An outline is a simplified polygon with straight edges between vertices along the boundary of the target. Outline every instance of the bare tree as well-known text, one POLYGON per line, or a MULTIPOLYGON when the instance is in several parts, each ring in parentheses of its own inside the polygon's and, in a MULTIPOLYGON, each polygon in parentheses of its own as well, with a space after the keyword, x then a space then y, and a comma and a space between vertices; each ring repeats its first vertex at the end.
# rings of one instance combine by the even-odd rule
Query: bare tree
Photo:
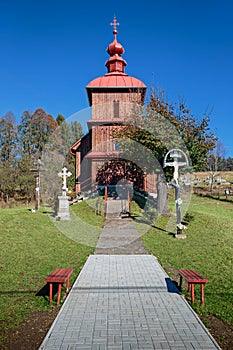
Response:
POLYGON ((222 143, 219 141, 217 141, 216 146, 213 151, 209 154, 208 163, 208 169, 210 173, 210 191, 212 192, 214 188, 214 184, 215 178, 218 174, 219 176, 219 170, 221 161, 225 154, 225 149, 223 143, 222 143))

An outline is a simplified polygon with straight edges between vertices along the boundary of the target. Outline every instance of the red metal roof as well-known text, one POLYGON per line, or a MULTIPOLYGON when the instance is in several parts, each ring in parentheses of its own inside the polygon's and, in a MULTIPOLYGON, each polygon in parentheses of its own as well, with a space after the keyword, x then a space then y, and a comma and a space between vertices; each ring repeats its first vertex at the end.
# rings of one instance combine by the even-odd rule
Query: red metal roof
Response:
POLYGON ((114 28, 113 32, 114 36, 114 40, 108 47, 107 51, 110 57, 105 64, 108 70, 108 73, 102 76, 96 78, 89 83, 86 87, 89 101, 90 105, 92 105, 92 93, 98 89, 100 89, 99 92, 104 92, 104 89, 108 89, 108 91, 112 88, 116 91, 115 89, 119 89, 118 91, 122 89, 129 89, 134 90, 140 89, 142 103, 144 100, 146 89, 146 85, 140 80, 134 77, 127 75, 124 71, 125 67, 127 64, 125 60, 121 56, 124 52, 124 48, 117 40, 117 27, 119 24, 114 16, 114 20, 111 24, 114 28))
POLYGON ((103 76, 97 78, 91 81, 87 86, 87 88, 100 87, 121 87, 126 88, 124 87, 143 88, 141 87, 146 88, 146 85, 140 80, 134 77, 124 74, 120 73, 120 74, 115 73, 113 74, 107 74, 103 76))
POLYGON ((119 158, 120 156, 123 152, 121 151, 102 152, 94 151, 90 151, 85 157, 85 158, 98 159, 106 159, 115 158, 119 158))

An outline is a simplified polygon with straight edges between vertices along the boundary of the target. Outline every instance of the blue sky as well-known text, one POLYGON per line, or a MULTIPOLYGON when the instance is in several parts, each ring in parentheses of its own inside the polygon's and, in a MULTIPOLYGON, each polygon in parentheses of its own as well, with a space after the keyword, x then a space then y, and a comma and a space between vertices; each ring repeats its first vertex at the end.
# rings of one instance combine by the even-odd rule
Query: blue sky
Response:
POLYGON ((140 79, 150 88, 151 84, 161 88, 172 103, 182 98, 195 116, 201 116, 206 112, 210 113, 211 129, 225 146, 226 156, 233 156, 233 144, 232 140, 233 128, 233 0, 152 0, 140 2, 119 0, 115 2, 107 1, 43 0, 0 0, 0 117, 12 110, 19 122, 23 110, 33 111, 40 106, 55 117, 61 113, 67 118, 71 115, 88 107, 88 102, 85 87, 91 80, 106 73, 105 61, 109 58, 105 50, 113 38, 112 29, 109 25, 115 13, 120 24, 118 38, 125 48, 124 58, 127 62, 126 73, 140 79))

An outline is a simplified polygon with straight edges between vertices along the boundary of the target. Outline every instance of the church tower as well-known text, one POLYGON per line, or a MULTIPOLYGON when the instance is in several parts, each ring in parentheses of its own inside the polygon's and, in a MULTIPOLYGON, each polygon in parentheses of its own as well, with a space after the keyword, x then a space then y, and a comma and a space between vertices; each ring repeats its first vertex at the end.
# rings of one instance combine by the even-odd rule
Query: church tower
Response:
POLYGON ((119 24, 115 17, 111 25, 113 28, 113 41, 108 45, 107 52, 110 56, 104 65, 107 67, 107 73, 91 81, 86 87, 89 104, 92 108, 92 119, 88 121, 88 126, 89 132, 82 139, 77 141, 70 149, 71 154, 75 157, 76 163, 76 177, 76 192, 80 192, 89 189, 96 184, 96 177, 98 170, 102 165, 111 160, 120 158, 120 151, 117 144, 114 139, 113 132, 122 127, 126 121, 127 117, 131 117, 135 111, 135 105, 143 105, 146 92, 146 85, 140 80, 125 73, 126 62, 122 56, 124 53, 124 49, 117 39, 117 28, 119 24))

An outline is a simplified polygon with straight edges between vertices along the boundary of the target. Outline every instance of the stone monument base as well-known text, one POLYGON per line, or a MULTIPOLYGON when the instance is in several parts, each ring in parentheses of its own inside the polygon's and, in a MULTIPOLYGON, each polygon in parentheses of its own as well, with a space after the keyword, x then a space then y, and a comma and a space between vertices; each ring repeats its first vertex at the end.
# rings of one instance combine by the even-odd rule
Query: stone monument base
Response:
POLYGON ((69 202, 70 197, 68 196, 58 196, 58 208, 56 216, 56 220, 70 220, 69 202))
POLYGON ((188 237, 184 234, 182 233, 180 234, 175 234, 175 238, 180 239, 185 239, 188 237))

